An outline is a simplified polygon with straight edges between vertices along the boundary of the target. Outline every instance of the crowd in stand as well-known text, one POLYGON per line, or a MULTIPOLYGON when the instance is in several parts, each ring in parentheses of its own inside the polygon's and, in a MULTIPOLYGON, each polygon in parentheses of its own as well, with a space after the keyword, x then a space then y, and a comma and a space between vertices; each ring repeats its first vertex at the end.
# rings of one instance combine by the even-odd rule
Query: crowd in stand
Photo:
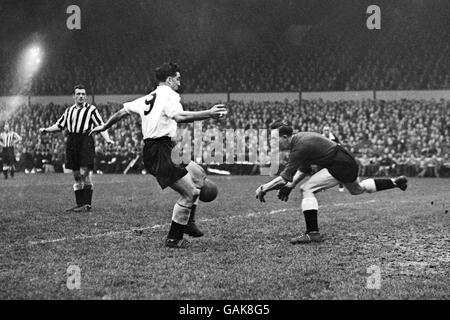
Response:
MULTIPOLYGON (((206 120, 202 122, 201 129, 203 134, 195 136, 193 124, 180 124, 180 130, 185 130, 194 141, 190 146, 199 146, 198 136, 202 139, 203 153, 198 154, 191 150, 191 159, 206 165, 217 165, 208 160, 215 153, 213 139, 205 139, 206 133, 211 130, 218 130, 224 136, 227 129, 257 130, 267 129, 272 121, 280 119, 293 126, 294 131, 308 131, 321 132, 325 125, 329 125, 333 133, 358 159, 362 176, 378 176, 404 174, 410 176, 420 176, 439 177, 450 176, 450 102, 442 100, 412 100, 390 101, 374 100, 325 102, 321 100, 305 100, 290 102, 252 102, 248 103, 233 101, 228 102, 229 112, 224 120, 206 120)), ((38 135, 38 128, 50 125, 55 122, 67 106, 49 104, 45 106, 41 105, 21 106, 8 121, 12 130, 22 136, 23 140, 22 144, 16 147, 17 169, 30 173, 53 171, 60 172, 64 171, 65 151, 65 133, 42 136, 38 135)), ((110 129, 110 134, 115 143, 113 147, 107 147, 101 137, 96 136, 96 173, 123 173, 130 163, 140 155, 143 143, 138 117, 130 116, 110 129)), ((117 105, 100 106, 99 111, 105 121, 121 106, 117 105)), ((185 109, 192 110, 206 109, 210 105, 199 103, 189 103, 184 105, 185 109)), ((126 171, 130 172, 143 172, 142 160, 140 158, 126 171)), ((248 153, 252 140, 246 139, 247 154, 244 162, 248 165, 256 165, 248 153)), ((257 173, 254 167, 246 173, 257 173)), ((179 137, 187 136, 180 131, 179 137)))

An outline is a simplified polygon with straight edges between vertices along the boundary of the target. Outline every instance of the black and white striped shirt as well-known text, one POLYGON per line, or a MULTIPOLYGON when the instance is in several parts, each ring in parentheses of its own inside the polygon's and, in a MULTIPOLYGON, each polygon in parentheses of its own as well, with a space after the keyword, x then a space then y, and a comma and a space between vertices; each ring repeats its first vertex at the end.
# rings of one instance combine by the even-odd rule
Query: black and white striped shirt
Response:
POLYGON ((1 145, 5 147, 14 147, 15 143, 21 140, 20 136, 16 133, 12 131, 8 131, 10 132, 4 132, 0 134, 1 145))
POLYGON ((85 104, 81 107, 75 104, 65 110, 64 114, 62 115, 56 123, 61 129, 66 128, 70 134, 71 133, 85 134, 89 132, 92 128, 103 124, 102 119, 96 107, 87 103, 83 103, 85 104))

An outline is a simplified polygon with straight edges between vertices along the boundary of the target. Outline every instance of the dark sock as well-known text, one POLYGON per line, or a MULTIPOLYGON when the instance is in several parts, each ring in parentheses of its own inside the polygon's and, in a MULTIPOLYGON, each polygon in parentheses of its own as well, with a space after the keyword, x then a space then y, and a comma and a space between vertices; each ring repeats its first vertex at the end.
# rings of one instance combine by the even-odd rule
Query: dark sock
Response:
POLYGON ((14 173, 15 173, 14 169, 11 169, 10 173, 11 177, 14 177, 14 173))
POLYGON ((192 205, 190 214, 188 223, 195 223, 195 217, 196 205, 192 205))
POLYGON ((4 170, 3 173, 6 180, 8 177, 7 170, 4 170))
POLYGON ((378 191, 395 188, 395 186, 391 179, 374 179, 375 184, 376 186, 376 190, 378 191))
POLYGON ((85 205, 86 204, 91 205, 92 201, 92 199, 93 191, 92 186, 88 185, 89 186, 85 186, 84 193, 84 197, 83 201, 85 205))
POLYGON ((82 206, 84 203, 84 189, 79 189, 81 190, 76 190, 75 193, 76 203, 78 206, 82 206))
POLYGON ((318 226, 318 221, 317 217, 318 211, 316 210, 305 210, 307 211, 303 211, 306 225, 306 233, 313 232, 313 231, 317 232, 319 231, 318 226))
POLYGON ((183 238, 184 230, 185 226, 177 223, 174 221, 172 221, 168 236, 168 238, 173 239, 181 239, 183 238))

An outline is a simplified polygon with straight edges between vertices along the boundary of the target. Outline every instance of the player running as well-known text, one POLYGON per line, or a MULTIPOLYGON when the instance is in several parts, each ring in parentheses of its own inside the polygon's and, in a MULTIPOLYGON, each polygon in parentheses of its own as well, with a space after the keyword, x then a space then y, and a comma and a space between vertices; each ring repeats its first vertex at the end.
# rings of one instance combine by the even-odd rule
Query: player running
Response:
POLYGON ((318 133, 308 132, 300 132, 294 135, 292 127, 282 124, 277 124, 271 127, 279 130, 280 150, 290 150, 289 161, 281 175, 256 189, 256 198, 263 202, 265 194, 272 190, 280 189, 278 195, 280 200, 287 201, 290 193, 300 181, 309 176, 309 180, 301 185, 302 200, 301 207, 304 215, 306 226, 305 234, 291 239, 291 244, 301 244, 315 242, 321 242, 323 239, 319 231, 317 218, 318 210, 318 203, 314 193, 322 190, 331 188, 341 183, 346 187, 351 194, 356 195, 396 188, 397 187, 404 191, 407 189, 407 179, 403 176, 392 178, 369 179, 359 182, 358 175, 358 166, 353 156, 341 146, 318 133), (311 165, 317 165, 323 168, 319 171, 310 176, 311 165))
POLYGON ((155 176, 161 188, 170 187, 181 195, 174 207, 171 226, 165 242, 166 246, 174 248, 186 248, 191 244, 182 237, 184 233, 194 237, 199 237, 203 235, 195 223, 195 211, 200 193, 200 189, 203 187, 206 177, 204 170, 197 164, 191 161, 188 165, 179 165, 174 163, 171 156, 177 129, 177 123, 183 123, 212 118, 222 118, 226 113, 226 109, 223 104, 214 105, 211 109, 202 111, 184 111, 180 101, 180 96, 177 92, 181 84, 180 68, 175 63, 166 63, 155 70, 156 78, 159 84, 157 88, 147 95, 130 102, 124 104, 122 109, 117 112, 104 124, 93 129, 91 134, 105 131, 124 117, 136 112, 141 118, 142 133, 144 138, 143 158, 145 167, 148 172, 155 176))

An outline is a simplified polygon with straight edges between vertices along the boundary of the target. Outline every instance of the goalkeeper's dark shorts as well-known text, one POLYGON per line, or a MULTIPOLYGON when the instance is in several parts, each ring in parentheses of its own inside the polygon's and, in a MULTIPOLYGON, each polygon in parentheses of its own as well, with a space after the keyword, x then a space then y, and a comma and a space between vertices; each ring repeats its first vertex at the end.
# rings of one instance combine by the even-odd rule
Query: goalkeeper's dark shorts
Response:
POLYGON ((350 183, 356 181, 358 174, 359 168, 357 163, 353 155, 348 151, 339 145, 336 148, 335 153, 329 158, 324 160, 316 164, 324 168, 327 168, 331 175, 338 180, 343 183, 350 183))
POLYGON ((186 175, 188 172, 185 168, 187 164, 175 164, 172 159, 172 150, 176 144, 167 136, 158 138, 152 139, 144 139, 145 143, 143 151, 143 158, 145 169, 156 178, 161 188, 164 189, 177 181, 186 175))

